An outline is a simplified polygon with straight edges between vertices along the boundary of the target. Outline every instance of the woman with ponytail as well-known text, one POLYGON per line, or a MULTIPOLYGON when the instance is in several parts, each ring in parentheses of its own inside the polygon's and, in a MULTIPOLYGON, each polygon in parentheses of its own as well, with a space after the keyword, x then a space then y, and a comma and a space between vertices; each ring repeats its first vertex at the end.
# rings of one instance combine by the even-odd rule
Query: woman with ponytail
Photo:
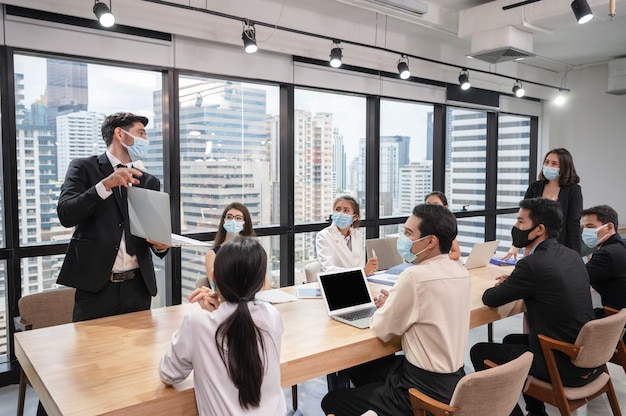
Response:
POLYGON ((286 413, 286 405, 280 382, 280 346, 283 327, 279 313, 273 306, 264 302, 254 303, 255 294, 262 289, 265 281, 267 258, 265 251, 255 238, 239 236, 223 245, 216 257, 213 275, 216 285, 216 291, 203 287, 195 290, 189 297, 190 302, 197 302, 201 308, 187 315, 178 331, 174 333, 171 345, 161 361, 159 371, 162 382, 169 386, 182 381, 194 370, 194 385, 199 415, 282 415, 286 413))

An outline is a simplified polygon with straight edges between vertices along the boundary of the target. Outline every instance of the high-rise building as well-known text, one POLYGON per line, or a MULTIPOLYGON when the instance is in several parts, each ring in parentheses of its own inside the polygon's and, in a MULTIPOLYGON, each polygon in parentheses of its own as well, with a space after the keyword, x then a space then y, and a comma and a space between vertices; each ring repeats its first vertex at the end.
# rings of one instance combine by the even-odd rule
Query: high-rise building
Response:
POLYGON ((432 186, 432 160, 420 162, 414 162, 400 168, 399 173, 399 195, 398 208, 401 215, 409 215, 415 206, 424 202, 425 196, 431 192, 432 186))
POLYGON ((106 149, 106 145, 102 137, 101 128, 105 115, 101 113, 81 111, 62 114, 58 114, 56 118, 57 154, 57 177, 59 181, 63 181, 69 164, 73 159, 80 158, 103 153, 106 149))
POLYGON ((333 134, 334 138, 333 145, 333 189, 338 193, 343 193, 346 189, 346 157, 344 145, 343 135, 339 132, 338 128, 333 128, 333 134))
POLYGON ((55 125, 57 114, 88 110, 88 64, 83 62, 76 62, 52 59, 47 59, 47 105, 48 109, 47 114, 48 125, 53 126, 55 125))

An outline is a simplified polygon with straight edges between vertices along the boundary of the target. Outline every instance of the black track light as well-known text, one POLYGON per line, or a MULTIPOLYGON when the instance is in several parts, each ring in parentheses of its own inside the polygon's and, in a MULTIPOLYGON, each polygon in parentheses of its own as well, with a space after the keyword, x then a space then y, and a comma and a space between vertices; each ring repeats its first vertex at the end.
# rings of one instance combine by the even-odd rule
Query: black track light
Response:
POLYGON ((100 24, 104 27, 109 27, 113 26, 115 22, 115 18, 111 11, 111 8, 104 3, 96 0, 93 8, 93 12, 96 16, 100 24))
POLYGON ((575 0, 571 3, 571 7, 573 11, 577 21, 580 25, 588 22, 593 18, 593 14, 587 0, 575 0))
POLYGON ((330 60, 329 62, 331 67, 336 68, 337 68, 341 67, 342 63, 342 50, 340 46, 340 41, 336 40, 334 40, 330 54, 330 60))
POLYGON ((203 98, 201 94, 198 91, 196 98, 195 106, 197 107, 201 107, 203 102, 203 98))
POLYGON ((459 84, 462 90, 468 90, 471 86, 469 79, 469 74, 467 69, 463 67, 459 75, 459 84))
POLYGON ((247 19, 243 29, 242 38, 244 46, 245 53, 255 53, 258 49, 256 41, 256 36, 255 29, 254 25, 248 23, 247 19))
POLYGON ((525 92, 523 88, 522 83, 520 80, 516 80, 515 82, 512 90, 515 96, 519 98, 523 97, 525 94, 525 92))
POLYGON ((402 55, 399 61, 398 60, 397 68, 401 79, 408 79, 411 75, 409 67, 409 61, 407 56, 406 55, 402 55))

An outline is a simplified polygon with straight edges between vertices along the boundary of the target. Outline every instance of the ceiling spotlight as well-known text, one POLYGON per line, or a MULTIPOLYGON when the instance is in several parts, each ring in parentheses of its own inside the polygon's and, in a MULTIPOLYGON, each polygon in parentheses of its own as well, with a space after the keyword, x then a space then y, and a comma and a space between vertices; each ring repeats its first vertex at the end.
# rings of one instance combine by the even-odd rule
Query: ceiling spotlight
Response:
POLYGON ((115 18, 111 11, 111 8, 104 3, 100 2, 99 0, 95 0, 95 3, 93 8, 93 12, 96 16, 100 24, 104 27, 109 27, 113 26, 115 22, 115 18))
POLYGON ((243 27, 242 39, 244 45, 244 49, 246 53, 255 53, 258 49, 256 42, 255 27, 246 20, 243 27))
POLYGON ((575 0, 571 3, 571 7, 573 11, 577 21, 580 25, 588 22, 593 18, 593 14, 587 0, 575 0))
POLYGON ((469 74, 467 69, 466 68, 462 68, 458 80, 459 78, 459 83, 462 90, 468 90, 471 86, 469 79, 469 74))
POLYGON ((559 92, 557 96, 555 97, 554 102, 557 106, 560 106, 564 104, 566 100, 566 97, 563 91, 561 90, 559 90, 559 92))
POLYGON ((398 61, 397 66, 398 71, 401 79, 408 79, 411 75, 409 67, 409 60, 407 56, 405 55, 401 55, 401 57, 398 61))
POLYGON ((520 80, 516 80, 514 84, 514 86, 512 90, 515 96, 519 98, 523 97, 525 94, 525 92, 522 86, 522 82, 520 80))
POLYGON ((330 54, 330 66, 334 68, 338 68, 341 67, 342 63, 342 50, 340 46, 339 47, 340 41, 336 40, 334 40, 330 54))

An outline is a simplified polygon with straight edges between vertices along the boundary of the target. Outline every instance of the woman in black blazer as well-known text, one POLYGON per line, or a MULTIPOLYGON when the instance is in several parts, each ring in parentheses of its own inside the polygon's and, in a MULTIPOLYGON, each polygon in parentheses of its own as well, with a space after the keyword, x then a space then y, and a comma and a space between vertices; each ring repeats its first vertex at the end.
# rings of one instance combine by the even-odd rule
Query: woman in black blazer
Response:
MULTIPOLYGON (((539 174, 539 180, 530 184, 523 199, 541 197, 558 201, 563 213, 563 227, 557 239, 560 243, 580 253, 581 247, 580 213, 583 207, 581 187, 577 184, 581 181, 575 170, 572 156, 569 151, 563 148, 556 148, 548 152, 544 158, 543 167, 539 174)), ((517 248, 511 247, 504 259, 512 257, 517 258, 517 248)))

